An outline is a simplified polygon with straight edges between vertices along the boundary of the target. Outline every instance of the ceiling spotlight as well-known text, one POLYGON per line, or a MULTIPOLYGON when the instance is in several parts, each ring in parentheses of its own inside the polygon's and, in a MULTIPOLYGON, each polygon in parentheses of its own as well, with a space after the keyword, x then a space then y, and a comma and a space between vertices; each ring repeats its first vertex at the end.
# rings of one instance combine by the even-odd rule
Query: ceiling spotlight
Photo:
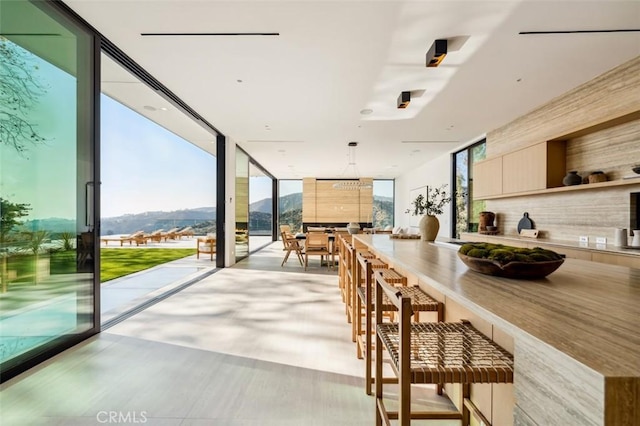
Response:
POLYGON ((443 60, 447 53, 447 39, 439 39, 434 42, 426 54, 426 67, 437 67, 443 60))
POLYGON ((407 108, 410 102, 411 96, 411 92, 407 91, 403 91, 397 100, 397 107, 398 109, 402 109, 407 108))
POLYGON ((360 112, 361 115, 367 115, 372 113, 373 111, 372 109, 366 108, 367 109, 362 109, 360 112))

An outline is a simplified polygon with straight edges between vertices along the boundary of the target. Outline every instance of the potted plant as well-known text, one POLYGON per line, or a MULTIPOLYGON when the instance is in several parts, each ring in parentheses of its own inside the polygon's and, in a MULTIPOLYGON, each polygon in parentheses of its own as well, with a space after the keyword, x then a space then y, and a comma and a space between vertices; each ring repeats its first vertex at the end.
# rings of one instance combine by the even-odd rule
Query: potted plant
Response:
POLYGON ((439 230, 439 222, 437 215, 443 214, 444 207, 451 202, 451 194, 446 191, 447 183, 437 188, 427 187, 426 197, 420 193, 412 203, 412 208, 406 210, 406 213, 410 213, 415 216, 422 216, 419 226, 422 241, 434 241, 439 230))

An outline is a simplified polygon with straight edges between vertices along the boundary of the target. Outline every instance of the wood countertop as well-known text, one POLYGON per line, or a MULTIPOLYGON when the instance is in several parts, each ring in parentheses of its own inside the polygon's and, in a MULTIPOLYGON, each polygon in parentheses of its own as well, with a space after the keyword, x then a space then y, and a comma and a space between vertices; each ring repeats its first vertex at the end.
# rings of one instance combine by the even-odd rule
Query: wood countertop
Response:
POLYGON ((356 238, 381 256, 393 259, 394 264, 416 274, 421 281, 483 318, 493 323, 515 338, 533 338, 558 350, 605 377, 614 378, 640 378, 640 269, 567 258, 559 269, 545 278, 536 280, 520 280, 489 276, 469 270, 457 256, 457 249, 443 244, 409 240, 390 239, 388 235, 372 235, 356 234, 356 238))

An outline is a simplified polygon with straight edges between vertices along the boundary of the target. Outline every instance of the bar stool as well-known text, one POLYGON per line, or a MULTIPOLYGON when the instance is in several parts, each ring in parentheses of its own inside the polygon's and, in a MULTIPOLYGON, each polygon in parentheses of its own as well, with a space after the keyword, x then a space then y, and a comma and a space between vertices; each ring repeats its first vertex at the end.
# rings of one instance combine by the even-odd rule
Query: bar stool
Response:
MULTIPOLYGON (((352 330, 352 341, 357 342, 356 336, 361 333, 362 325, 361 321, 363 304, 360 299, 359 295, 363 292, 363 285, 371 284, 371 279, 366 279, 367 274, 371 275, 371 270, 379 270, 388 269, 388 264, 379 259, 370 257, 370 253, 361 251, 356 253, 355 272, 354 279, 352 285, 353 290, 351 292, 352 297, 351 304, 352 330), (370 271, 366 271, 368 264, 370 271)), ((358 345, 358 358, 362 358, 358 345)))
MULTIPOLYGON (((444 311, 444 305, 423 291, 417 286, 407 286, 407 279, 392 269, 383 269, 373 270, 366 259, 362 259, 360 263, 365 271, 365 286, 358 288, 358 306, 365 306, 365 319, 364 330, 356 328, 357 349, 359 357, 365 359, 365 392, 371 396, 371 385, 377 380, 372 375, 371 369, 373 338, 373 317, 375 282, 375 277, 379 277, 411 301, 412 310, 416 313, 416 321, 419 320, 419 312, 436 312, 438 322, 443 321, 444 311)), ((387 298, 383 296, 380 316, 392 312, 398 310, 387 298)), ((442 388, 438 387, 439 394, 442 388)))
POLYGON ((467 320, 457 323, 440 322, 434 323, 411 323, 413 312, 411 298, 403 295, 400 288, 389 285, 380 274, 376 273, 375 309, 376 321, 375 387, 376 403, 376 425, 390 425, 390 419, 397 419, 400 426, 409 426, 412 419, 461 419, 463 425, 469 425, 471 411, 483 420, 484 417, 470 399, 470 383, 513 383, 513 356, 474 328, 467 320), (461 411, 438 412, 411 412, 411 387, 412 383, 444 385, 448 383, 461 384, 463 400, 461 411), (383 400, 382 360, 383 348, 387 350, 398 378, 399 390, 398 411, 388 411, 383 400), (399 323, 382 323, 383 296, 391 302, 399 312, 399 323))
MULTIPOLYGON (((356 297, 355 292, 357 286, 359 285, 356 281, 356 274, 358 273, 357 256, 359 255, 369 260, 375 259, 375 255, 365 249, 352 247, 353 249, 348 253, 351 257, 349 262, 350 268, 348 274, 350 278, 347 283, 346 294, 345 293, 347 319, 348 323, 353 323, 355 319, 354 310, 354 306, 356 297)), ((352 336, 354 333, 352 330, 352 336)))

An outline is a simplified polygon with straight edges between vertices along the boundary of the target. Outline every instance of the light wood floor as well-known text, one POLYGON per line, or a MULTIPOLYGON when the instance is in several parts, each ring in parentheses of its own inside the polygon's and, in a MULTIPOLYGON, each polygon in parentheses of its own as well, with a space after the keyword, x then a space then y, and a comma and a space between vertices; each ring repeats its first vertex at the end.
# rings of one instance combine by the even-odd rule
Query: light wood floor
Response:
MULTIPOLYGON (((281 243, 274 243, 231 268, 224 269, 1 386, 0 391, 0 422, 1 426, 132 424, 161 425, 276 425, 280 426, 323 425, 354 426, 375 424, 375 399, 365 394, 363 386, 364 363, 357 359, 337 286, 337 273, 319 267, 317 258, 310 262, 309 272, 304 272, 294 257, 281 269, 281 243)), ((431 422, 430 425, 459 425, 459 422, 431 422)))

